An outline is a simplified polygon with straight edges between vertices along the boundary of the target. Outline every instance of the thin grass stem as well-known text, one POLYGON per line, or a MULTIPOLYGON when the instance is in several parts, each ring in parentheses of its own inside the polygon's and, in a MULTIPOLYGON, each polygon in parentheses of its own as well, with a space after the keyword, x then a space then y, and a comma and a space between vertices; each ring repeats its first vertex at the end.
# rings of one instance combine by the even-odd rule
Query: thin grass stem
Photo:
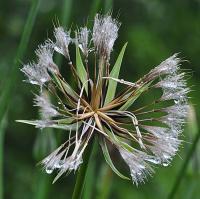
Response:
POLYGON ((188 152, 184 162, 179 172, 174 184, 168 197, 168 199, 173 199, 175 196, 176 192, 177 192, 180 185, 185 175, 184 175, 185 173, 191 158, 192 158, 195 151, 200 138, 200 132, 198 132, 195 137, 192 143, 193 143, 189 151, 188 152))
POLYGON ((7 84, 1 97, 1 100, 0 105, 1 103, 0 110, 0 122, 4 116, 9 104, 11 99, 12 99, 11 96, 14 92, 17 78, 18 70, 18 64, 20 60, 22 60, 28 45, 28 44, 33 27, 38 11, 39 5, 41 0, 32 0, 32 2, 29 14, 28 15, 22 35, 19 46, 17 50, 16 56, 14 60, 13 66, 12 68, 9 76, 12 77, 7 79, 7 84))
POLYGON ((97 192, 98 192, 97 195, 96 199, 108 199, 110 194, 111 190, 113 175, 111 168, 107 165, 103 164, 101 170, 101 176, 98 184, 99 184, 97 192))
POLYGON ((86 174, 89 162, 93 149, 96 144, 96 140, 94 138, 91 142, 93 143, 89 143, 84 155, 83 162, 77 175, 76 182, 74 190, 72 197, 72 199, 80 199, 82 195, 83 190, 85 182, 86 174))
POLYGON ((3 197, 4 194, 3 179, 4 174, 3 169, 4 171, 3 167, 4 157, 3 153, 4 155, 4 139, 5 131, 7 123, 7 113, 3 118, 3 119, 0 124, 0 199, 3 199, 4 195, 3 197))
POLYGON ((112 12, 113 4, 113 0, 104 0, 104 13, 112 12))

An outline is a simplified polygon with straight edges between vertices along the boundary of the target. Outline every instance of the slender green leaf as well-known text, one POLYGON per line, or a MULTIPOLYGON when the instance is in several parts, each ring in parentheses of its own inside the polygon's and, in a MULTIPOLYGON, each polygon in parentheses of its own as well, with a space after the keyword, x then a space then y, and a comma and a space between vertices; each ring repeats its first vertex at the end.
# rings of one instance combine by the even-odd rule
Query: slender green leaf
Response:
POLYGON ((113 0, 104 0, 104 13, 107 14, 107 13, 112 11, 113 5, 113 0))
POLYGON ((76 123, 72 124, 64 124, 61 122, 60 124, 59 120, 55 121, 53 121, 53 120, 48 123, 48 121, 46 122, 47 121, 37 120, 16 120, 16 122, 24 123, 27 124, 35 126, 37 128, 54 128, 58 129, 71 130, 76 130, 77 126, 77 124, 76 123), (43 124, 44 122, 44 126, 43 124))
MULTIPOLYGON (((96 156, 98 153, 98 144, 97 140, 95 140, 95 144, 94 144, 92 153, 90 163, 89 161, 88 167, 89 169, 87 170, 86 177, 86 181, 83 192, 83 199, 88 199, 92 198, 93 195, 95 191, 96 179, 96 175, 95 170, 97 163, 97 161, 95 161, 96 157, 96 156)), ((97 137, 94 138, 97 139, 97 137)))
POLYGON ((82 85, 83 83, 86 91, 87 93, 88 91, 88 84, 86 83, 87 79, 87 73, 86 71, 83 63, 82 60, 80 53, 80 51, 78 45, 76 47, 76 65, 77 73, 82 83, 82 85))
POLYGON ((13 78, 8 78, 7 81, 6 85, 8 85, 4 88, 4 92, 2 94, 0 104, 1 104, 0 109, 0 122, 5 114, 5 113, 12 98, 11 96, 14 92, 15 87, 17 79, 17 75, 19 70, 18 67, 18 61, 22 59, 27 48, 27 47, 30 37, 33 27, 38 11, 40 0, 32 0, 32 3, 30 11, 28 16, 26 22, 23 32, 20 42, 13 65, 10 76, 13 78))
POLYGON ((135 101, 141 94, 147 90, 148 90, 149 86, 150 84, 151 86, 152 81, 148 83, 139 88, 138 89, 132 97, 119 109, 122 110, 127 110, 135 101))
POLYGON ((120 137, 116 135, 111 131, 110 131, 107 129, 105 129, 106 132, 110 139, 111 139, 112 143, 113 143, 120 146, 130 152, 133 152, 134 148, 132 147, 121 139, 120 137))
MULTIPOLYGON (((111 72, 110 73, 110 77, 117 78, 118 78, 121 66, 122 61, 124 54, 127 44, 128 43, 125 43, 121 50, 120 54, 119 55, 111 72)), ((105 104, 109 103, 114 98, 117 86, 117 82, 112 80, 109 80, 108 88, 105 100, 105 104)))
POLYGON ((3 119, 0 123, 0 199, 3 199, 4 192, 3 179, 3 166, 4 154, 3 156, 4 152, 4 143, 5 129, 7 125, 7 113, 6 113, 3 118, 3 119))
POLYGON ((78 174, 76 179, 76 183, 74 189, 72 197, 72 199, 78 199, 82 198, 82 194, 85 182, 86 173, 88 168, 88 164, 90 160, 94 146, 95 146, 96 139, 94 140, 93 138, 92 142, 94 143, 90 143, 86 149, 86 151, 84 153, 83 163, 81 165, 80 169, 78 170, 78 174))
POLYGON ((52 183, 51 185, 51 178, 48 177, 50 176, 47 176, 44 172, 38 171, 37 171, 35 175, 36 177, 34 179, 34 192, 32 196, 32 198, 37 199, 46 199, 50 197, 49 195, 50 195, 52 183))
POLYGON ((103 153, 104 157, 106 161, 113 171, 120 177, 124 179, 129 180, 129 178, 120 173, 116 168, 113 163, 110 156, 105 140, 104 138, 103 141, 102 139, 100 143, 103 153))
POLYGON ((78 96, 78 95, 69 84, 65 81, 64 81, 55 74, 53 72, 51 75, 53 79, 53 80, 57 86, 58 86, 60 90, 64 92, 64 91, 71 96, 75 98, 78 96))
MULTIPOLYGON (((100 6, 101 2, 101 0, 93 0, 93 1, 90 8, 90 12, 89 16, 92 17, 94 17, 98 10, 100 6)), ((90 23, 93 21, 91 20, 88 22, 90 23)))
POLYGON ((94 199, 109 199, 110 193, 112 192, 113 182, 113 173, 112 169, 107 165, 109 164, 102 164, 100 170, 98 178, 97 187, 97 191, 96 198, 94 199))

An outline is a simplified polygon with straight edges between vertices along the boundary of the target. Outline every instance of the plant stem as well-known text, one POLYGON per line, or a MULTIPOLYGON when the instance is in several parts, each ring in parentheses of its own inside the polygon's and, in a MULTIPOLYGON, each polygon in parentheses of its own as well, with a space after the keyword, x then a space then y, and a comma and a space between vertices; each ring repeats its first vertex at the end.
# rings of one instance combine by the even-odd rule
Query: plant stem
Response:
POLYGON ((86 174, 88 165, 93 149, 96 142, 95 139, 93 139, 86 149, 83 162, 79 171, 78 172, 78 173, 75 186, 73 194, 72 199, 80 199, 81 197, 84 186, 86 174))
POLYGON ((184 174, 186 170, 190 160, 192 157, 194 152, 195 152, 198 142, 200 138, 200 132, 198 133, 197 133, 195 137, 192 145, 191 148, 188 153, 184 163, 183 163, 182 167, 179 172, 178 177, 177 177, 173 187, 168 197, 168 199, 173 199, 175 195, 184 176, 184 174))
POLYGON ((85 199, 89 199, 92 198, 93 192, 94 188, 95 190, 94 184, 95 186, 94 180, 95 182, 95 176, 96 160, 95 162, 96 155, 98 152, 98 146, 96 141, 94 142, 96 142, 93 147, 93 150, 91 156, 90 161, 88 165, 89 168, 86 174, 87 183, 85 184, 83 192, 83 197, 81 198, 85 199))
POLYGON ((36 180, 37 183, 35 188, 34 197, 32 198, 39 199, 45 199, 49 198, 49 192, 51 183, 49 179, 49 176, 46 176, 46 174, 42 174, 38 172, 36 180))
POLYGON ((113 173, 110 167, 106 164, 102 164, 100 177, 99 178, 98 190, 96 199, 108 199, 109 197, 109 193, 110 195, 112 185, 113 173))
POLYGON ((98 10, 100 6, 101 1, 99 0, 93 0, 93 1, 90 8, 90 13, 89 11, 90 15, 89 13, 90 18, 94 17, 98 10))
POLYGON ((104 13, 107 13, 112 11, 113 5, 113 0, 104 0, 104 13))
POLYGON ((4 115, 3 119, 0 124, 0 199, 3 199, 3 175, 4 177, 3 170, 3 164, 4 154, 3 156, 4 152, 4 140, 5 130, 7 123, 6 118, 7 120, 7 114, 5 114, 5 117, 4 115))
POLYGON ((0 105, 1 103, 0 110, 0 122, 4 116, 9 104, 11 99, 12 99, 11 96, 15 87, 17 78, 18 67, 18 61, 22 59, 27 48, 27 47, 30 37, 33 27, 37 14, 39 6, 40 0, 32 0, 32 4, 31 7, 23 32, 18 49, 17 50, 16 56, 14 60, 13 66, 11 70, 11 74, 9 76, 13 78, 8 78, 4 91, 1 97, 1 100, 0 105))

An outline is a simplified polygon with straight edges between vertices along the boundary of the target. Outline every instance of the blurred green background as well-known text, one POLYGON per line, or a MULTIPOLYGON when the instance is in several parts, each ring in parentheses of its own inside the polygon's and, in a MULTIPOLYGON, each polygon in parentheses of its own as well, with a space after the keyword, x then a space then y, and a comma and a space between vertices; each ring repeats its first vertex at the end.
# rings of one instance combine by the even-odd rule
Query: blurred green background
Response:
POLYGON ((95 12, 105 13, 113 9, 113 17, 117 16, 122 23, 119 33, 119 37, 114 48, 113 57, 115 57, 124 43, 128 40, 128 45, 123 62, 121 73, 121 78, 134 81, 175 52, 181 52, 180 57, 190 61, 183 63, 183 68, 192 70, 192 74, 188 82, 192 90, 190 97, 191 108, 183 137, 185 141, 178 154, 170 166, 156 169, 155 175, 144 184, 137 187, 130 182, 118 178, 106 165, 98 146, 92 157, 87 175, 83 199, 90 199, 162 199, 167 198, 196 199, 200 198, 200 145, 198 141, 200 133, 199 129, 200 105, 200 68, 199 64, 200 48, 200 0, 113 0, 39 0, 10 0, 1 2, 0 7, 0 133, 0 199, 70 199, 72 194, 75 182, 75 174, 66 177, 62 177, 56 184, 52 185, 53 175, 47 175, 36 163, 55 148, 59 140, 68 136, 65 132, 46 130, 41 131, 30 126, 20 124, 15 122, 16 119, 31 119, 39 117, 37 111, 32 105, 33 92, 37 91, 32 86, 22 82, 24 78, 18 69, 25 63, 34 58, 34 51, 41 42, 52 36, 53 22, 59 20, 61 25, 76 28, 76 25, 91 25, 95 12))

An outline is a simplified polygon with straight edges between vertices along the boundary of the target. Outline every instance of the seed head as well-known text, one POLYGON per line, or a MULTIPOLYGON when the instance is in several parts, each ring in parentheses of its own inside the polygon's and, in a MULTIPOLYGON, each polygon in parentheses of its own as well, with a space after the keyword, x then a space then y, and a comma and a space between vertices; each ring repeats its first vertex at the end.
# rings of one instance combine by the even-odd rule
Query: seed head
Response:
POLYGON ((63 27, 57 27, 56 29, 55 27, 54 34, 56 41, 54 46, 54 50, 63 55, 67 58, 70 59, 68 47, 72 40, 70 36, 70 31, 65 31, 63 27))
POLYGON ((108 59, 110 58, 110 54, 113 48, 115 40, 116 40, 118 36, 118 32, 120 25, 120 24, 117 20, 113 19, 112 19, 110 15, 102 16, 98 14, 95 17, 93 29, 93 40, 94 46, 99 54, 104 56, 108 59))
MULTIPOLYGON (((28 81, 43 88, 34 100, 35 106, 39 107, 41 115, 41 119, 32 121, 20 120, 22 122, 34 125, 37 128, 56 128, 65 130, 67 136, 63 144, 56 149, 41 162, 48 175, 54 171, 58 172, 54 182, 66 172, 76 171, 84 160, 82 158, 86 148, 96 136, 100 144, 107 163, 112 166, 113 171, 122 178, 127 178, 116 169, 110 157, 114 149, 118 151, 125 163, 128 165, 133 183, 137 185, 144 182, 150 176, 154 173, 153 165, 160 165, 167 166, 176 154, 179 147, 182 142, 179 137, 183 130, 183 128, 188 111, 188 92, 190 91, 185 80, 185 73, 181 71, 181 59, 175 54, 164 61, 141 78, 135 82, 131 82, 118 78, 119 68, 118 62, 113 66, 111 72, 109 67, 113 64, 109 62, 114 43, 118 35, 118 31, 120 24, 108 14, 104 16, 98 14, 95 16, 91 41, 89 37, 90 30, 86 27, 80 28, 75 38, 70 38, 70 32, 65 31, 62 27, 55 28, 54 33, 56 39, 55 43, 48 40, 36 50, 37 59, 37 63, 27 64, 21 70, 28 77, 28 81), (65 80, 53 60, 55 51, 65 57, 73 76, 73 87, 65 80), (136 101, 143 100, 145 93, 153 93, 154 90, 161 90, 160 95, 153 100, 143 106, 136 108, 136 101), (70 58, 69 45, 76 45, 76 67, 70 58), (125 88, 115 95, 110 95, 109 91, 115 92, 119 83, 125 88), (89 66, 94 67, 96 70, 90 70, 89 66), (86 59, 82 62, 82 56, 86 59)), ((126 43, 120 53, 120 59, 122 58, 126 47, 126 43)))

